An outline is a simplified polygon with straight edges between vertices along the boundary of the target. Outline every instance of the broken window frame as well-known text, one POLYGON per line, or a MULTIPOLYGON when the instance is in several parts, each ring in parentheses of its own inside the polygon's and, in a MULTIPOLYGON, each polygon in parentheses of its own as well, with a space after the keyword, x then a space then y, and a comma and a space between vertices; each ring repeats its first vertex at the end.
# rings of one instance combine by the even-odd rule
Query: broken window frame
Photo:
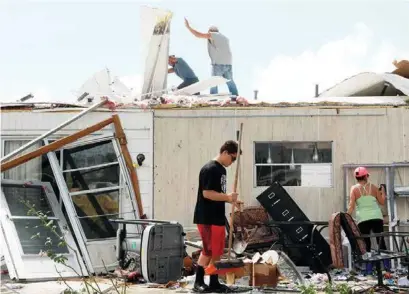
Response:
POLYGON ((6 262, 12 266, 8 266, 9 273, 11 278, 31 280, 32 279, 66 277, 76 277, 78 272, 82 272, 85 270, 84 263, 74 251, 78 251, 73 235, 68 228, 68 225, 59 205, 56 195, 49 182, 33 181, 28 182, 20 180, 3 179, 1 185, 1 193, 0 197, 2 215, 1 213, 2 230, 1 235, 3 235, 4 248, 7 252, 6 257, 6 262), (64 241, 68 244, 67 249, 68 253, 59 253, 68 258, 67 263, 74 268, 76 272, 63 265, 55 264, 53 260, 46 256, 40 256, 39 253, 25 253, 20 236, 18 233, 16 224, 13 220, 20 220, 25 219, 30 220, 39 219, 39 217, 33 216, 21 216, 12 214, 6 195, 2 187, 10 186, 22 186, 27 184, 30 186, 41 187, 47 200, 49 207, 54 215, 47 218, 54 221, 61 233, 64 237, 64 241), (31 261, 36 258, 42 258, 47 259, 42 263, 46 262, 53 263, 52 272, 48 272, 46 277, 44 272, 29 271, 31 268, 24 263, 24 259, 31 261), (55 267, 59 268, 57 273, 55 267))
MULTIPOLYGON (((115 138, 112 134, 99 137, 86 139, 64 146, 61 150, 62 154, 59 167, 59 172, 61 173, 65 183, 65 187, 68 191, 70 203, 75 206, 74 202, 72 197, 83 195, 95 194, 101 192, 118 192, 118 212, 114 214, 101 214, 93 215, 79 216, 77 210, 75 210, 75 215, 78 220, 86 218, 88 219, 93 218, 103 218, 105 215, 108 222, 109 220, 109 216, 120 216, 127 212, 122 212, 122 201, 121 199, 125 192, 125 188, 123 176, 124 173, 121 167, 120 160, 121 155, 116 147, 116 142, 115 138), (118 165, 119 169, 118 181, 118 185, 106 188, 91 189, 85 190, 81 190, 77 192, 70 192, 64 174, 68 171, 64 169, 64 150, 72 149, 77 147, 81 147, 101 142, 109 142, 111 143, 116 154, 116 161, 109 164, 114 165, 118 165)), ((91 238, 87 237, 84 228, 80 223, 82 237, 88 242, 112 239, 116 238, 116 231, 113 226, 114 236, 110 237, 96 238, 91 238)), ((106 163, 102 165, 98 165, 86 167, 82 167, 77 169, 70 169, 70 171, 88 170, 105 165, 108 166, 106 163)), ((97 210, 99 209, 93 207, 97 210)))
MULTIPOLYGON (((139 218, 134 190, 131 184, 131 179, 127 170, 126 166, 118 141, 113 133, 107 135, 92 137, 86 137, 73 143, 65 145, 60 150, 62 154, 62 149, 68 149, 91 144, 101 141, 107 140, 111 140, 115 151, 117 155, 117 159, 120 169, 120 181, 119 186, 121 187, 119 191, 119 217, 127 213, 133 213, 133 218, 139 218), (131 197, 130 202, 132 206, 132 212, 122 212, 122 197, 131 197)), ((55 178, 60 189, 60 196, 65 206, 69 220, 73 227, 74 232, 82 252, 88 252, 88 247, 94 243, 107 242, 116 242, 116 236, 114 237, 94 239, 88 239, 80 222, 66 182, 64 178, 62 165, 63 163, 63 154, 58 162, 55 152, 49 152, 47 155, 54 173, 55 178)), ((88 253, 84 258, 86 263, 91 272, 95 272, 98 270, 93 263, 91 258, 88 253)), ((136 233, 140 233, 141 229, 140 226, 135 226, 136 233)), ((48 139, 43 140, 48 144, 48 139)), ((110 269, 110 265, 106 265, 108 269, 110 269)))
MULTIPOLYGON (((122 216, 124 214, 134 213, 135 217, 139 217, 134 200, 134 192, 130 184, 131 179, 126 171, 126 166, 121 153, 119 145, 113 133, 107 133, 109 134, 95 135, 90 137, 86 137, 70 144, 68 144, 53 152, 55 154, 56 151, 60 151, 60 159, 47 157, 53 170, 54 177, 56 178, 56 170, 53 169, 51 162, 56 161, 58 169, 62 174, 64 179, 64 172, 68 172, 63 169, 64 155, 64 150, 105 141, 110 141, 112 144, 117 156, 117 160, 114 164, 118 164, 120 172, 119 173, 119 185, 107 188, 83 190, 78 192, 70 193, 66 183, 63 188, 66 189, 70 195, 70 197, 78 195, 108 191, 118 191, 119 197, 118 202, 119 208, 117 213, 112 215, 122 216), (122 205, 121 198, 126 195, 130 195, 131 197, 132 211, 121 211, 122 205)), ((3 149, 3 157, 5 154, 5 146, 7 141, 29 141, 34 137, 29 135, 27 136, 7 136, 1 140, 3 149)), ((85 235, 85 233, 81 225, 81 234, 87 241, 112 239, 116 237, 88 239, 85 235)), ((49 139, 45 139, 41 140, 42 144, 46 145, 62 136, 53 136, 49 139)), ((60 194, 63 187, 57 180, 57 184, 60 194)), ((63 202, 61 194, 59 200, 61 207, 62 207, 63 202)), ((4 179, 4 173, 1 173, 1 178, 4 179)), ((98 217, 94 215, 90 217, 98 217)))
MULTIPOLYGON (((72 134, 63 136, 50 146, 47 146, 50 139, 65 125, 71 123, 93 109, 105 103, 108 98, 102 97, 102 101, 83 111, 78 115, 65 122, 61 125, 34 139, 9 155, 2 158, 2 165, 3 171, 18 166, 39 156, 47 154, 54 175, 56 179, 57 185, 60 190, 60 195, 64 202, 67 214, 78 242, 88 269, 92 273, 96 272, 90 259, 90 255, 87 249, 88 243, 83 239, 79 229, 80 225, 76 221, 74 217, 76 211, 67 211, 73 208, 69 199, 68 190, 66 187, 64 178, 61 175, 59 162, 56 157, 55 152, 62 147, 96 134, 109 125, 112 127, 115 140, 114 146, 118 151, 121 169, 126 172, 124 173, 125 183, 128 188, 129 195, 124 195, 130 198, 130 203, 132 207, 134 216, 144 219, 146 216, 143 212, 143 207, 139 187, 138 178, 131 159, 127 144, 125 133, 118 115, 114 115, 107 119, 72 134), (26 152, 24 155, 16 156, 37 142, 44 141, 47 145, 30 152, 26 152)), ((137 226, 135 231, 139 232, 141 228, 137 226)), ((23 140, 31 136, 27 135, 23 140)), ((114 246, 115 249, 115 244, 108 243, 114 246)))

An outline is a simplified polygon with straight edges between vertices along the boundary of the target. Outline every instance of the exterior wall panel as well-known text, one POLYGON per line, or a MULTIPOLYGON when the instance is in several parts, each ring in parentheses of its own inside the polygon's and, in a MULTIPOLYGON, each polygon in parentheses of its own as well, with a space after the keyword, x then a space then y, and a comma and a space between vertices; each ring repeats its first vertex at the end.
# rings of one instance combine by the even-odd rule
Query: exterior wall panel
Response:
MULTIPOLYGON (((244 200, 246 205, 259 205, 255 198, 266 188, 254 186, 254 141, 333 141, 333 188, 303 187, 285 187, 311 220, 328 220, 333 212, 343 210, 344 202, 344 188, 342 163, 389 163, 408 160, 409 149, 408 136, 409 109, 405 108, 368 107, 321 109, 316 107, 294 108, 227 109, 155 110, 154 150, 155 154, 155 168, 154 172, 155 190, 155 217, 176 220, 189 227, 193 225, 192 221, 198 183, 198 174, 201 166, 216 155, 221 144, 226 140, 235 138, 240 122, 244 123, 242 148, 243 152, 239 189, 240 197, 244 200)), ((373 169, 371 179, 375 183, 385 183, 385 173, 380 169, 373 169)), ((399 218, 408 219, 408 201, 400 199, 399 218)), ((235 168, 228 168, 228 190, 231 191, 235 168)), ((407 186, 409 170, 404 172, 406 186, 407 186)), ((353 181, 350 169, 348 190, 353 181)))

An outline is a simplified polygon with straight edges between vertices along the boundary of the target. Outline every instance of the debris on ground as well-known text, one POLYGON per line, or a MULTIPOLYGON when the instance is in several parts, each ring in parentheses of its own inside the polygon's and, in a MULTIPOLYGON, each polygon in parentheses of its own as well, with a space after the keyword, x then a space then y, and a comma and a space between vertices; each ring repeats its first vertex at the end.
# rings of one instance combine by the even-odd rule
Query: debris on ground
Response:
POLYGON ((125 270, 118 268, 113 272, 113 276, 117 278, 123 279, 127 282, 136 283, 144 283, 143 277, 139 271, 133 271, 125 270))

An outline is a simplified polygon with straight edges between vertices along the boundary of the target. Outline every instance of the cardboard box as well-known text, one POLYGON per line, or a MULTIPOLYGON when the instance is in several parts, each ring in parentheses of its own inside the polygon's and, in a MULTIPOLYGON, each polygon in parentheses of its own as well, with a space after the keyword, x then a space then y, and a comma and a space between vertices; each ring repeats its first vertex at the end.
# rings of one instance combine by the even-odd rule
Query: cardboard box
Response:
POLYGON ((247 270, 246 270, 249 274, 249 286, 253 286, 253 277, 254 279, 254 286, 262 287, 261 286, 267 287, 271 287, 275 288, 276 287, 278 283, 278 279, 280 275, 276 265, 267 264, 263 263, 256 263, 258 264, 254 264, 254 277, 253 274, 253 264, 246 264, 247 270))

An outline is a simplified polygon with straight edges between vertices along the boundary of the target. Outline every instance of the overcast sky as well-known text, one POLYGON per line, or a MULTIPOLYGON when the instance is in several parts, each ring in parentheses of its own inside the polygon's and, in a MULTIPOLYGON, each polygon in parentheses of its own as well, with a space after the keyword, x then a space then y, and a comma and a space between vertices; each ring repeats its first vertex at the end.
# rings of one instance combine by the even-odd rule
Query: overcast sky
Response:
MULTIPOLYGON (((142 58, 139 53, 141 41, 140 36, 140 5, 147 5, 168 9, 174 13, 171 25, 170 53, 183 57, 202 80, 210 77, 210 64, 205 41, 192 36, 184 26, 183 18, 187 16, 193 28, 205 32, 210 25, 217 25, 222 33, 230 38, 233 55, 233 74, 241 96, 252 98, 254 89, 258 89, 260 99, 271 101, 295 100, 299 97, 313 97, 315 83, 319 83, 321 91, 350 76, 364 71, 387 72, 394 69, 392 63, 394 59, 409 59, 409 0, 316 0, 312 1, 302 0, 263 1, 253 0, 164 1, 42 0, 23 1, 19 0, 0 0, 0 33, 1 37, 0 56, 0 101, 13 101, 31 92, 36 96, 36 100, 46 101, 62 99, 75 101, 72 92, 80 87, 94 73, 106 67, 128 85, 139 89, 143 72, 142 58)), ((181 81, 173 75, 169 78, 169 86, 178 85, 181 81)))

